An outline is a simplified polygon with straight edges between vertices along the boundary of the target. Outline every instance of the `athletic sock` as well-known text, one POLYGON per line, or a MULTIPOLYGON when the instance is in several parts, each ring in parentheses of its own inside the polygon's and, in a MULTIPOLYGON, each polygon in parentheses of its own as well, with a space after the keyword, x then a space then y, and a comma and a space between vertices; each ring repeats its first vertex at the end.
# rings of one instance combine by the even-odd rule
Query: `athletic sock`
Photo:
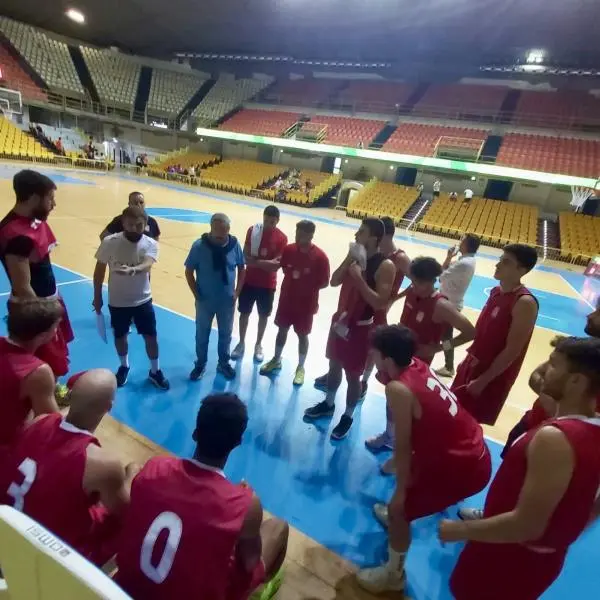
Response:
POLYGON ((389 570, 403 572, 406 553, 395 551, 388 543, 388 553, 389 557, 386 565, 389 570))
POLYGON ((367 383, 372 374, 372 373, 374 369, 374 365, 371 365, 366 368, 365 369, 362 378, 362 382, 367 383))
POLYGON ((298 367, 304 367, 307 355, 308 354, 299 354, 299 358, 298 367))
POLYGON ((346 406, 346 408, 344 412, 344 415, 352 418, 356 407, 352 407, 346 406))
POLYGON ((275 354, 274 359, 278 361, 280 361, 282 356, 283 348, 283 346, 277 346, 276 344, 275 350, 275 354))
POLYGON ((335 405, 335 392, 328 392, 325 397, 325 401, 327 405, 331 407, 335 405))
POLYGON ((154 373, 158 372, 160 368, 159 365, 159 359, 157 358, 155 359, 150 359, 151 367, 151 372, 154 373))
POLYGON ((129 368, 128 354, 122 356, 120 355, 119 354, 119 358, 121 366, 124 367, 129 368))

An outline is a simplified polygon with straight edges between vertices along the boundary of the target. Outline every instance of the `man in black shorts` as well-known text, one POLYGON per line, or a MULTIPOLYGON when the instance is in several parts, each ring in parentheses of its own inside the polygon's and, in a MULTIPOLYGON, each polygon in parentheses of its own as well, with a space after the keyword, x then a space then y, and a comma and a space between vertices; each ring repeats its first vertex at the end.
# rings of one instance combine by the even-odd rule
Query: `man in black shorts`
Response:
MULTIPOLYGON (((122 215, 120 214, 112 219, 110 223, 106 227, 100 234, 100 239, 101 241, 109 235, 123 232, 124 230, 122 219, 122 215)), ((161 233, 157 222, 152 216, 147 216, 147 223, 144 232, 144 234, 158 242, 161 233)), ((135 191, 129 194, 128 205, 131 206, 137 206, 143 210, 145 210, 145 202, 144 195, 140 192, 135 191)))
POLYGON ((94 308, 97 314, 101 314, 103 303, 102 290, 107 264, 109 268, 108 292, 109 298, 109 307, 116 348, 120 361, 120 366, 116 375, 118 387, 126 384, 130 369, 128 357, 128 336, 130 325, 134 323, 139 334, 144 337, 146 351, 151 363, 149 379, 157 387, 164 390, 169 389, 169 384, 159 367, 159 352, 157 340, 155 313, 153 307, 150 283, 150 271, 158 257, 158 242, 143 233, 147 224, 147 216, 139 206, 129 206, 122 213, 123 232, 110 235, 103 240, 96 254, 97 262, 93 276, 94 288, 94 308))

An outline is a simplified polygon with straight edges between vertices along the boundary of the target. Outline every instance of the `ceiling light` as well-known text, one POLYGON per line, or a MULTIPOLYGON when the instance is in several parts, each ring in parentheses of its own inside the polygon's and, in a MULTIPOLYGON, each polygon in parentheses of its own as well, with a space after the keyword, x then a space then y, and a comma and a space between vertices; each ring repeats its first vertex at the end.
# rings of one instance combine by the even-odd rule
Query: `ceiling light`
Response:
POLYGON ((76 9, 72 8, 70 8, 65 13, 68 18, 75 22, 79 24, 84 24, 85 22, 85 17, 83 13, 76 9))

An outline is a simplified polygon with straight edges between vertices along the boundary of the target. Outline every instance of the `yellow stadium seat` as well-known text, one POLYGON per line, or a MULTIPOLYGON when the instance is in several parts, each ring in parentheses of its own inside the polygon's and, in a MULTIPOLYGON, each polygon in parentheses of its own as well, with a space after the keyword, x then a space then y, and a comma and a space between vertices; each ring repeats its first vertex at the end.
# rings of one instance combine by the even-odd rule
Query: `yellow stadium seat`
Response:
POLYGON ((347 215, 359 218, 370 216, 382 217, 389 216, 397 222, 402 219, 417 197, 416 189, 391 183, 372 180, 365 185, 349 202, 347 209, 347 215))
POLYGON ((0 506, 0 562, 10 600, 133 600, 101 571, 47 530, 25 515, 7 506, 0 506))

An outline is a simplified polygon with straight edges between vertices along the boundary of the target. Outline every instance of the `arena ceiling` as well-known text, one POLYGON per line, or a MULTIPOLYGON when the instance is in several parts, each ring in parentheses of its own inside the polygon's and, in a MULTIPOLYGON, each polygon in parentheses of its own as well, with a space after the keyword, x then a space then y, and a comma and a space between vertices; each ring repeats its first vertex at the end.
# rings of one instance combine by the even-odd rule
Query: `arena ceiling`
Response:
POLYGON ((596 66, 600 63, 600 39, 594 29, 600 21, 600 2, 596 0, 71 0, 1 0, 0 13, 67 36, 104 46, 114 45, 136 53, 154 56, 166 56, 174 52, 260 53, 309 58, 401 61, 437 59, 462 60, 469 64, 515 59, 531 48, 545 48, 554 62, 596 66), (77 8, 86 15, 86 24, 78 25, 66 19, 64 12, 67 7, 77 8))

